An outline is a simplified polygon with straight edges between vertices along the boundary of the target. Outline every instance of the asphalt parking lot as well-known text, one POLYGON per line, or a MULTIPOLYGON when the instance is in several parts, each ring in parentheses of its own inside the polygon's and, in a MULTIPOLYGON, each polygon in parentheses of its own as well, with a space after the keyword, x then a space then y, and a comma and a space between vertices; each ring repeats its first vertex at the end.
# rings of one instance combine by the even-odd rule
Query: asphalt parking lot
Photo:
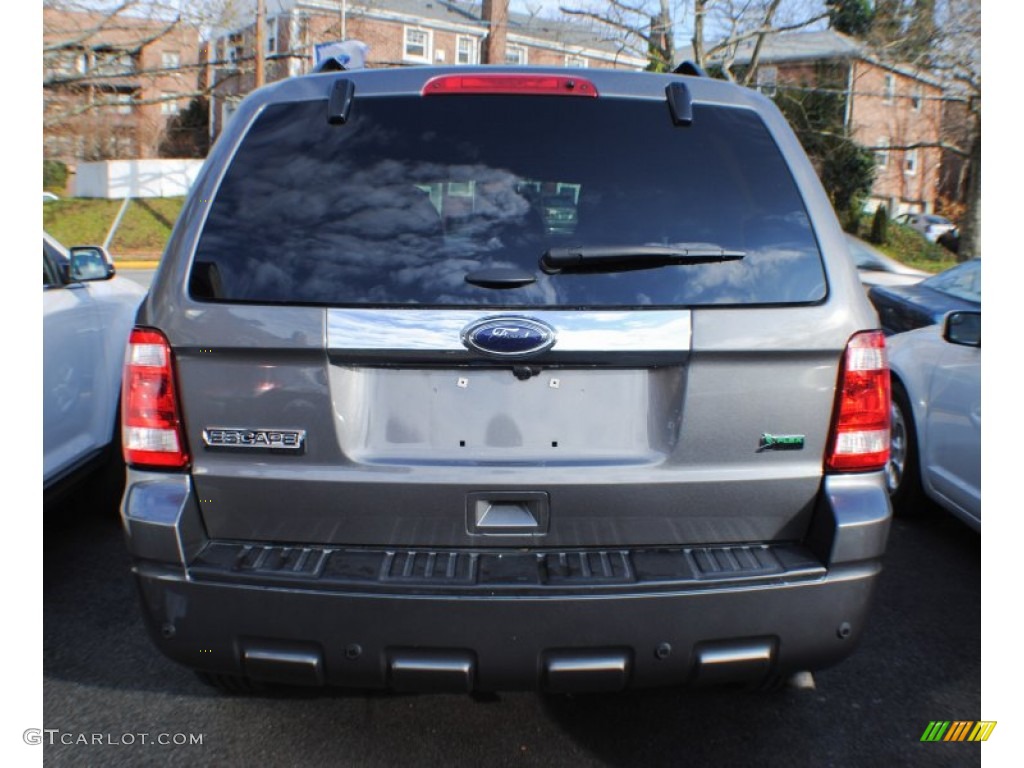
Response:
POLYGON ((44 724, 43 754, 47 765, 204 765, 255 764, 270 766, 333 764, 367 766, 424 765, 557 765, 960 766, 981 764, 981 744, 920 742, 929 720, 979 720, 981 703, 980 536, 943 514, 894 522, 884 574, 863 644, 847 662, 816 674, 816 689, 760 694, 727 689, 692 692, 669 690, 613 695, 550 697, 518 692, 484 700, 454 695, 395 695, 334 692, 251 697, 224 697, 154 651, 141 621, 121 532, 111 510, 91 509, 74 500, 46 511, 44 559, 44 724))

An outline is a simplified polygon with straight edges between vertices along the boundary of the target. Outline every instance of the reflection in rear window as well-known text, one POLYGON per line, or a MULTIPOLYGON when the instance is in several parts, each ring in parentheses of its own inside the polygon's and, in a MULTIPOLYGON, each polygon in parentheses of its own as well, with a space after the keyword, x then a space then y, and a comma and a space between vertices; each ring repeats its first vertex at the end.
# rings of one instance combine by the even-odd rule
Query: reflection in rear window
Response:
POLYGON ((615 307, 798 303, 821 301, 826 291, 820 256, 805 209, 787 166, 759 117, 750 110, 695 106, 692 127, 674 127, 664 103, 638 100, 475 96, 357 98, 348 124, 328 125, 322 100, 268 106, 249 130, 214 199, 193 262, 189 291, 198 300, 345 306, 615 307), (547 248, 571 246, 666 245, 697 242, 747 252, 743 261, 594 273, 543 274, 537 263, 547 248), (537 275, 531 285, 500 290, 467 284, 466 275, 485 268, 513 268, 537 275))

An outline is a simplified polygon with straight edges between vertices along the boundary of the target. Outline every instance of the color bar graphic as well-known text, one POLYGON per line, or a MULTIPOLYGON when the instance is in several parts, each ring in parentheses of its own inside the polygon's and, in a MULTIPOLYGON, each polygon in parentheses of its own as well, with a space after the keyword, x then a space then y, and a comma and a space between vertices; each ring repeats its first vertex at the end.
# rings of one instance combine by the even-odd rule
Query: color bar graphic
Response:
POLYGON ((980 721, 975 726, 967 740, 970 741, 987 741, 998 721, 980 721))
POLYGON ((930 721, 925 731, 920 740, 923 741, 940 741, 945 734, 950 725, 950 721, 930 721))
POLYGON ((925 742, 952 741, 958 742, 967 741, 987 741, 998 721, 930 721, 919 741, 925 742))

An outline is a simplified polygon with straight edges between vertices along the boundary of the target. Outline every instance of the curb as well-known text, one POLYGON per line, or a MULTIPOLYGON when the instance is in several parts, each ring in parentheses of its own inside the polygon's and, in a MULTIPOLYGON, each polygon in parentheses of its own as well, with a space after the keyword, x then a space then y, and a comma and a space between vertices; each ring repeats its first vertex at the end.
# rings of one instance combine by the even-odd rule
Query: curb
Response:
POLYGON ((117 269, 156 269, 160 262, 159 260, 125 259, 115 259, 114 264, 117 269))

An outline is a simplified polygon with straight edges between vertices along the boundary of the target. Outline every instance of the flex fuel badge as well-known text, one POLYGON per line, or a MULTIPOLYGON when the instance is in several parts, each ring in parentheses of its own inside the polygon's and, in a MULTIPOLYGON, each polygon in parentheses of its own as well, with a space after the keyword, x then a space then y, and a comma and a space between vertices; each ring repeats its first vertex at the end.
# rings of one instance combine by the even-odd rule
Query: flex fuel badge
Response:
POLYGON ((803 450, 805 439, 805 435, 774 435, 767 433, 761 435, 758 452, 769 450, 803 450))

